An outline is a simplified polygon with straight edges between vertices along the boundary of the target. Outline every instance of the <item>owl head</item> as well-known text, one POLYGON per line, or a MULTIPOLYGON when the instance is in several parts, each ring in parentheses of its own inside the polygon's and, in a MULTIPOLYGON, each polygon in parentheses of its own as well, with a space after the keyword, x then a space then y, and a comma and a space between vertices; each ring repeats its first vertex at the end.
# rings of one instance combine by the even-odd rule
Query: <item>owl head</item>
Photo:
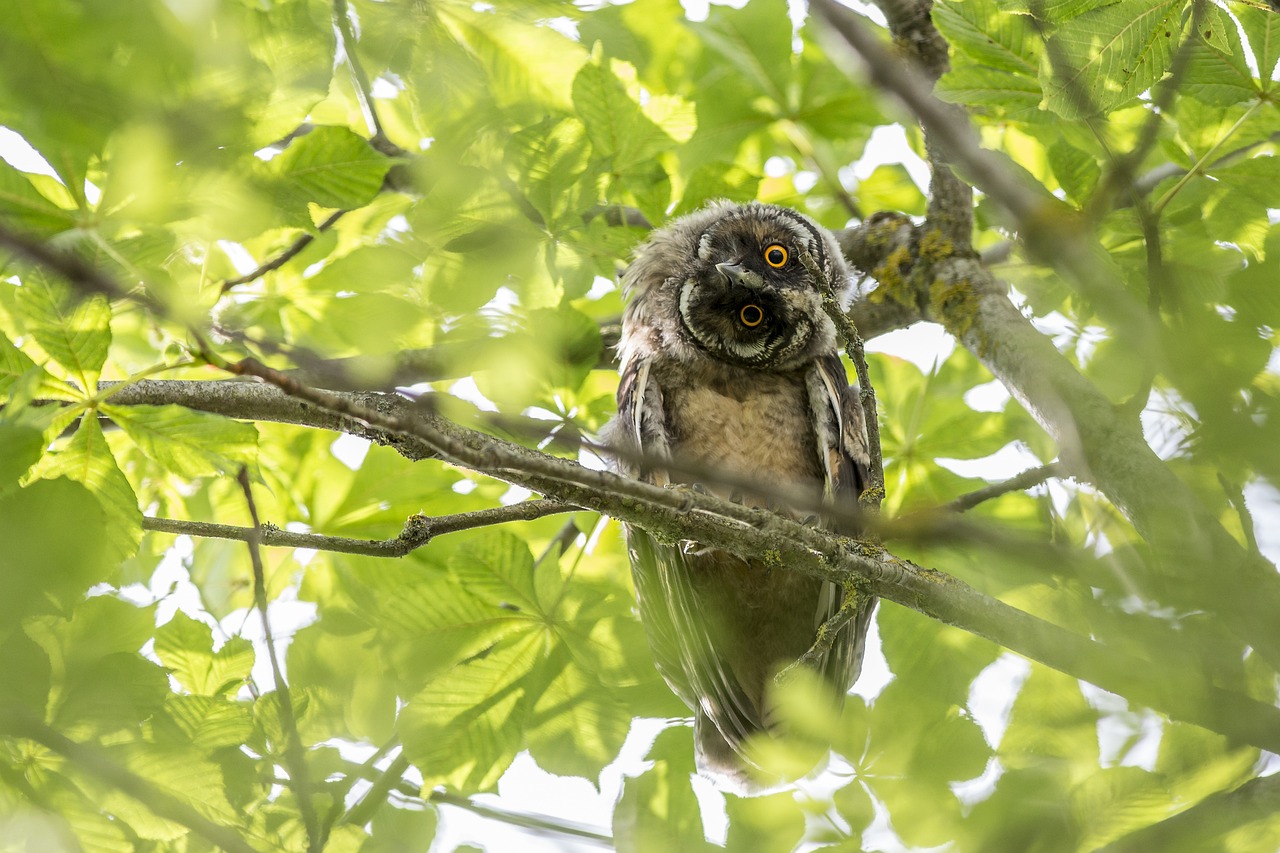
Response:
POLYGON ((823 309, 820 287, 801 262, 801 253, 808 252, 844 299, 850 286, 850 275, 832 235, 798 212, 770 204, 717 202, 706 208, 675 220, 656 232, 636 250, 636 258, 622 278, 628 301, 626 325, 638 333, 637 339, 623 342, 623 348, 646 345, 683 361, 713 360, 741 367, 775 371, 788 370, 834 349, 835 332, 823 309))

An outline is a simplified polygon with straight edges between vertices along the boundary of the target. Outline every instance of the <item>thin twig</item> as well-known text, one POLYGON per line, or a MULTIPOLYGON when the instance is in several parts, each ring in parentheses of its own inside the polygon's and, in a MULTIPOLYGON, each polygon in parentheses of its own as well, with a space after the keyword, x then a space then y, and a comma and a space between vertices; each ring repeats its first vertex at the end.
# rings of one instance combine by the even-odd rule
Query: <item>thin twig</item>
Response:
POLYGON ((310 795, 309 772, 301 739, 298 731, 292 698, 280 665, 268 616, 265 574, 259 546, 262 530, 246 467, 241 468, 237 478, 242 488, 253 525, 252 535, 247 540, 253 571, 255 605, 259 612, 276 690, 279 721, 285 738, 284 759, 302 820, 307 832, 309 853, 319 853, 324 845, 319 819, 310 795))
MULTIPOLYGON (((362 826, 371 821, 376 811, 384 805, 389 794, 401 780, 410 765, 402 750, 391 762, 388 767, 375 777, 370 788, 340 819, 340 823, 362 826)), ((367 761, 365 767, 371 767, 367 761)))
POLYGON ((532 520, 553 514, 578 511, 577 507, 550 500, 532 500, 511 505, 443 516, 430 517, 419 515, 412 516, 397 537, 380 540, 369 540, 290 531, 268 523, 252 528, 221 524, 152 517, 143 517, 143 529, 170 534, 248 542, 257 541, 260 546, 304 548, 320 551, 395 558, 402 557, 426 545, 439 535, 520 520, 532 520))
MULTIPOLYGON (((308 232, 301 235, 281 253, 249 272, 236 278, 224 280, 219 291, 224 294, 234 287, 254 281, 268 273, 277 270, 299 254, 314 241, 316 234, 308 232)), ((317 233, 322 233, 328 230, 344 215, 350 211, 338 209, 317 226, 317 233)))
POLYGON ((1029 469, 1007 480, 989 485, 962 495, 943 505, 941 509, 952 512, 963 513, 983 502, 997 498, 1011 492, 1024 491, 1063 474, 1061 463, 1055 462, 1029 469))
POLYGON ((186 802, 145 777, 137 774, 115 762, 106 752, 97 747, 72 740, 33 717, 15 708, 0 706, 0 730, 10 737, 31 740, 64 757, 75 769, 108 783, 139 802, 156 815, 185 827, 208 842, 230 853, 258 853, 235 829, 211 821, 186 802))
POLYGON ((860 400, 864 415, 868 444, 870 481, 858 499, 859 507, 872 516, 877 515, 884 496, 883 460, 878 417, 878 407, 874 387, 871 382, 866 360, 864 343, 856 328, 841 306, 832 284, 811 255, 806 251, 800 254, 800 261, 820 287, 825 312, 832 321, 850 359, 854 366, 859 385, 860 400))
MULTIPOLYGON (((421 794, 421 786, 404 779, 403 774, 409 763, 398 758, 384 771, 379 771, 368 761, 351 771, 351 776, 367 779, 384 789, 381 793, 383 803, 392 792, 410 801, 425 804, 450 806, 468 811, 487 819, 499 821, 539 835, 565 836, 608 847, 613 847, 612 837, 584 824, 529 813, 512 811, 478 803, 468 797, 451 793, 443 788, 435 788, 424 798, 421 794)), ((366 822, 373 816, 356 813, 360 806, 359 802, 342 822, 355 824, 362 819, 366 822)))
POLYGON ((350 12, 347 0, 333 0, 333 20, 342 42, 343 52, 354 82, 357 96, 376 147, 380 144, 388 141, 374 104, 371 82, 360 61, 356 48, 357 42, 350 18, 350 12))

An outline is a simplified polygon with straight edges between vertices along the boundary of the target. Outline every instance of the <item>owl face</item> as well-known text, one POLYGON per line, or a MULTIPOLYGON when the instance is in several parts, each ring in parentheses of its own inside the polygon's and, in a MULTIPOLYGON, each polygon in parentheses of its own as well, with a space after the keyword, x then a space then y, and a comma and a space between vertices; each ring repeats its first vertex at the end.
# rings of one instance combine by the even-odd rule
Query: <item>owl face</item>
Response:
POLYGON ((692 361, 703 357, 741 367, 765 370, 786 370, 832 348, 835 333, 822 308, 819 286, 800 261, 801 253, 808 252, 841 290, 849 276, 829 236, 801 214, 785 208, 761 204, 735 205, 720 204, 680 219, 653 235, 641 249, 623 281, 632 298, 628 309, 633 327, 650 326, 660 331, 664 350, 692 361))

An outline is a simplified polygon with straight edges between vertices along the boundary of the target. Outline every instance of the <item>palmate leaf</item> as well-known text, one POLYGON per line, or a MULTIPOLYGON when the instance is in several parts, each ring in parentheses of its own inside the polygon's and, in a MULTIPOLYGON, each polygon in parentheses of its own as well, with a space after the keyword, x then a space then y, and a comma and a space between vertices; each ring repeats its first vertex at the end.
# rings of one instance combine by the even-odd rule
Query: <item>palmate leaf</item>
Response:
POLYGON ((157 629, 155 636, 155 653, 185 689, 202 696, 233 695, 250 676, 254 660, 254 650, 251 642, 241 637, 232 637, 216 653, 212 647, 213 638, 210 627, 178 611, 169 622, 157 629))
POLYGON ((254 426, 176 405, 156 406, 145 405, 124 407, 104 404, 100 410, 120 427, 146 455, 167 470, 186 478, 234 474, 242 467, 256 465, 258 432, 254 426))
POLYGON ((1166 73, 1181 34, 1182 0, 1124 0, 1070 19, 1053 34, 1040 69, 1040 78, 1045 94, 1045 106, 1062 117, 1072 119, 1095 113, 1104 113, 1123 105, 1151 87, 1166 73))
POLYGON ((539 658, 542 644, 539 635, 529 633, 503 643, 478 657, 453 667, 409 700, 400 717, 400 732, 406 754, 422 773, 425 787, 444 784, 465 793, 492 789, 519 751, 526 710, 522 680, 539 658))
POLYGON ((118 563, 135 553, 142 536, 141 522, 142 516, 134 491, 118 465, 96 418, 90 411, 83 418, 74 435, 64 448, 45 455, 31 473, 32 477, 49 479, 64 476, 83 484, 97 497, 108 520, 107 539, 111 546, 110 552, 118 563))
POLYGON ((692 741, 689 728, 680 726, 666 729, 659 734, 646 757, 654 765, 640 776, 627 778, 613 816, 613 837, 619 853, 647 853, 654 850, 700 851, 714 849, 705 840, 700 806, 689 781, 694 771, 692 741))
POLYGON ((1027 16, 1003 13, 995 0, 948 0, 935 5, 933 12, 934 23, 953 48, 968 55, 977 64, 983 67, 1033 77, 1037 74, 1042 42, 1027 16))
POLYGON ((622 82, 610 69, 599 63, 586 63, 575 77, 572 90, 575 110, 581 119, 592 144, 594 155, 609 164, 611 171, 622 172, 640 165, 657 154, 670 149, 674 142, 668 134, 644 113, 639 104, 629 96, 622 82))
POLYGON ((293 220, 305 219, 309 202, 324 208, 357 208, 369 203, 379 190, 392 162, 372 148, 366 140, 344 127, 325 126, 316 128, 300 138, 267 165, 268 186, 277 201, 293 220))
POLYGON ((27 175, 0 163, 0 215, 31 233, 42 236, 52 235, 75 226, 75 216, 73 212, 57 206, 37 190, 27 175))
POLYGON ((105 362, 111 342, 110 320, 111 314, 106 298, 100 295, 77 299, 66 286, 39 273, 33 273, 25 276, 17 295, 17 305, 27 330, 41 347, 86 389, 92 389, 105 362))

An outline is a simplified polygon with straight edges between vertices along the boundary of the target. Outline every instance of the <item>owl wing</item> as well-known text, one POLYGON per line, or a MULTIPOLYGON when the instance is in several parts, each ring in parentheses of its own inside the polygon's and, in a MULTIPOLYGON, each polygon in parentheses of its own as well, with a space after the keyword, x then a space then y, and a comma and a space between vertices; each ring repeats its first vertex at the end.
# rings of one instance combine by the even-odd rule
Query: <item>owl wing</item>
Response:
MULTIPOLYGON (((626 526, 626 532, 638 605, 658 671, 676 694, 699 715, 709 718, 726 738, 736 743, 762 727, 760 713, 719 653, 708 630, 706 614, 692 583, 693 573, 707 570, 706 561, 737 558, 717 552, 690 555, 680 546, 657 541, 641 528, 626 526)), ((651 373, 648 359, 632 358, 622 366, 618 396, 618 414, 609 438, 643 452, 650 459, 668 456, 670 445, 661 387, 651 373)), ((628 475, 664 486, 669 481, 666 472, 651 464, 619 464, 628 475)))
MULTIPOLYGON (((833 353, 815 361, 806 378, 816 441, 824 470, 826 496, 835 503, 856 506, 859 496, 869 483, 869 457, 863 409, 856 389, 848 385, 846 372, 838 355, 833 353)), ((820 667, 827 678, 842 694, 851 688, 861 669, 866 635, 876 602, 876 597, 867 597, 866 602, 858 602, 858 612, 828 652, 820 667)), ((815 627, 836 615, 843 600, 843 591, 834 584, 826 583, 815 618, 815 627)))

